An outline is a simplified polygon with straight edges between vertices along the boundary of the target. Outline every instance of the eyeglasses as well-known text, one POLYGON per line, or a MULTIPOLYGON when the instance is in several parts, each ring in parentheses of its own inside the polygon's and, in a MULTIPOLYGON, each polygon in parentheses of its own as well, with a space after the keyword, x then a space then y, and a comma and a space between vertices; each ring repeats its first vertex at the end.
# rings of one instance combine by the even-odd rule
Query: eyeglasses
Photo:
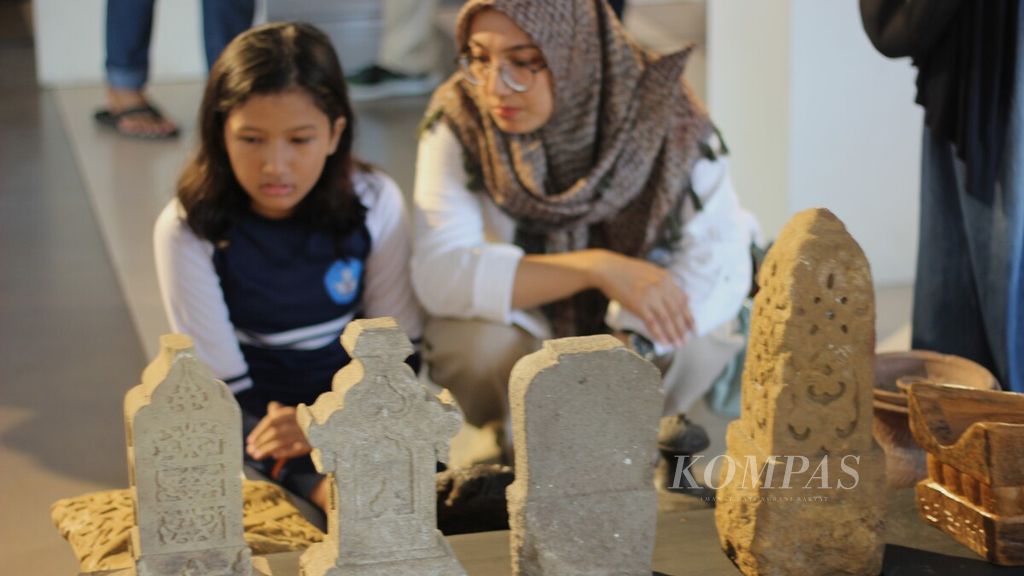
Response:
MULTIPOLYGON (((529 90, 533 85, 536 74, 547 68, 546 63, 541 60, 522 61, 512 60, 510 61, 499 61, 498 65, 499 77, 514 92, 523 93, 529 90)), ((479 86, 485 83, 488 77, 494 70, 494 59, 487 56, 474 56, 470 54, 464 54, 459 57, 458 62, 463 77, 470 85, 479 86)))

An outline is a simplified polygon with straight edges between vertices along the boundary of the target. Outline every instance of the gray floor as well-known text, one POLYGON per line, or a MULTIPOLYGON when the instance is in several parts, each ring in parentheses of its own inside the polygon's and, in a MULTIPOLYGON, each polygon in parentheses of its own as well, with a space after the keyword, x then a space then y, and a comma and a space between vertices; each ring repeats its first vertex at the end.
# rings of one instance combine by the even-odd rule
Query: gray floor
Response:
MULTIPOLYGON (((123 392, 135 382, 145 357, 109 260, 52 93, 40 92, 35 85, 31 40, 8 29, 0 41, 0 177, 0 368, 0 564, 5 575, 74 575, 75 560, 49 521, 48 507, 57 498, 125 484, 126 474, 121 406, 123 392)), ((24 14, 13 3, 0 2, 0 20, 7 28, 24 14)))
MULTIPOLYGON (((194 135, 193 122, 200 89, 198 84, 158 86, 152 91, 157 102, 184 125, 184 137, 175 143, 130 142, 97 129, 91 120, 92 109, 101 102, 102 90, 91 88, 45 92, 35 87, 32 46, 18 2, 0 0, 0 121, 0 318, 0 565, 2 574, 51 576, 75 574, 76 561, 49 521, 48 506, 58 498, 127 485, 121 407, 123 393, 134 384, 165 326, 151 263, 150 227, 157 213, 171 195, 175 176, 194 135)), ((358 153, 393 175, 403 189, 410 192, 415 155, 415 132, 425 99, 405 99, 359 107, 358 153)), ((904 348, 910 296, 907 286, 879 291, 879 341, 882 347, 904 348)), ((725 420, 705 412, 694 417, 707 424, 714 440, 709 456, 723 451, 725 420)), ((639 12, 632 17, 640 28, 656 20, 639 12)), ((652 33, 653 43, 666 41, 652 33)))

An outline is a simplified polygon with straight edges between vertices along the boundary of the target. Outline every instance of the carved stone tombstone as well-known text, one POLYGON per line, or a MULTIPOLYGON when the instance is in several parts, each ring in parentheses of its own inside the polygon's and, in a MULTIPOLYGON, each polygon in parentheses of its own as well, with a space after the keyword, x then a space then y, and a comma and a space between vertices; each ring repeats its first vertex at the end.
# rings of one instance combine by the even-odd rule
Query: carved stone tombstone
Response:
POLYGON ((131 493, 135 510, 130 544, 136 572, 139 576, 248 575, 252 573, 250 548, 245 544, 242 517, 242 446, 240 409, 226 385, 214 378, 194 354, 191 341, 187 336, 172 334, 161 337, 159 356, 144 370, 141 383, 126 394, 124 405, 131 493))
POLYGON ((661 376, 656 367, 623 347, 614 337, 604 335, 546 341, 542 349, 521 359, 512 370, 509 393, 515 447, 516 479, 507 490, 514 574, 534 576, 650 576, 656 528, 657 498, 653 483, 658 424, 662 409, 661 376))
POLYGON ((436 526, 435 462, 448 460, 449 441, 461 427, 461 416, 454 406, 442 403, 427 392, 404 361, 413 351, 410 342, 392 318, 380 318, 350 322, 340 339, 353 361, 336 374, 331 391, 321 395, 311 407, 300 405, 297 418, 314 449, 312 456, 318 470, 330 476, 330 503, 327 511, 328 533, 324 542, 311 546, 300 559, 302 576, 460 576, 466 574, 436 526))
POLYGON ((717 494, 716 518, 721 547, 746 576, 761 575, 810 576, 833 574, 876 576, 881 570, 883 551, 884 456, 872 438, 872 403, 875 308, 870 270, 863 252, 832 212, 814 208, 795 215, 785 227, 761 268, 743 377, 741 418, 728 425, 727 437, 728 453, 722 467, 717 494))

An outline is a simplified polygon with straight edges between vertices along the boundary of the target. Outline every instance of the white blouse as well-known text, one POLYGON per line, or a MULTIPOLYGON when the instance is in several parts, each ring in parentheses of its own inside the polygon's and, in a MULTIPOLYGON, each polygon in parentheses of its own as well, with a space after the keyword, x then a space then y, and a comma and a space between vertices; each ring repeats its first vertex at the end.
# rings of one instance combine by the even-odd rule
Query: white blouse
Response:
MULTIPOLYGON (((433 316, 482 319, 498 323, 519 325, 538 338, 550 338, 550 326, 537 311, 512 310, 511 300, 515 274, 524 250, 512 243, 517 223, 497 206, 489 196, 468 190, 461 145, 449 127, 440 122, 421 136, 415 177, 414 210, 415 236, 411 269, 413 286, 426 311, 433 316)), ((704 207, 698 212, 687 202, 681 232, 681 249, 675 253, 667 266, 687 296, 696 327, 695 336, 702 337, 736 316, 751 285, 750 243, 757 226, 752 216, 741 208, 728 173, 728 160, 697 160, 691 175, 693 188, 704 207)), ((611 328, 632 330, 651 338, 641 319, 611 301, 605 319, 611 328)), ((660 354, 672 347, 656 342, 660 354)))

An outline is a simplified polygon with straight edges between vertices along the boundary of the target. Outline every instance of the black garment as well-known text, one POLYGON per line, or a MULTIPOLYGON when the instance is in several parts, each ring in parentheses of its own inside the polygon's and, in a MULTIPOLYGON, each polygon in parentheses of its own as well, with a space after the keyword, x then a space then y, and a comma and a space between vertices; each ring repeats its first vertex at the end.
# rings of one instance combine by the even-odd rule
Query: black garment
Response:
POLYGON ((1005 141, 1007 115, 1015 83, 1018 0, 859 0, 865 31, 877 49, 888 57, 911 57, 919 72, 917 102, 925 108, 925 123, 936 136, 954 144, 958 157, 966 163, 966 187, 968 194, 986 202, 992 201, 1005 141))
POLYGON ((621 22, 626 4, 626 0, 608 0, 608 3, 611 7, 621 22))

